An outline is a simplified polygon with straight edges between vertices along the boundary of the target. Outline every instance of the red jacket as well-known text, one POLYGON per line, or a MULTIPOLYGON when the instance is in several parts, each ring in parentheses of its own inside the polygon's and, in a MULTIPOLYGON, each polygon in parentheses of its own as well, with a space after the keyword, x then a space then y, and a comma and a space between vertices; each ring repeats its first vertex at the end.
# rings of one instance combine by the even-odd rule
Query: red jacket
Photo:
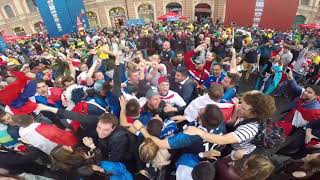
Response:
POLYGON ((190 74, 193 78, 199 82, 202 82, 209 77, 210 73, 210 70, 212 62, 206 61, 205 65, 204 66, 204 72, 203 69, 195 69, 195 65, 193 61, 192 62, 192 58, 195 54, 194 50, 191 50, 186 53, 184 57, 185 59, 185 63, 188 70, 190 74))

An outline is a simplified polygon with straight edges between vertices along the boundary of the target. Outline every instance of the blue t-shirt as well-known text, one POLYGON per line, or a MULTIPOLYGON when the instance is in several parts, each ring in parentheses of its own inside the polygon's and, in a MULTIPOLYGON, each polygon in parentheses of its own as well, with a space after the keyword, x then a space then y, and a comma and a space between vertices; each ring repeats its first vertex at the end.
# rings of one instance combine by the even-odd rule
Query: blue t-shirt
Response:
POLYGON ((221 83, 222 79, 223 80, 225 76, 225 74, 221 73, 222 74, 218 77, 217 77, 213 75, 209 76, 204 82, 203 84, 208 90, 210 87, 211 83, 215 82, 217 83, 221 83))
POLYGON ((233 99, 236 95, 236 89, 234 88, 229 88, 225 90, 224 95, 222 98, 222 101, 225 102, 230 102, 232 101, 232 97, 233 99))
POLYGON ((181 155, 179 159, 177 160, 175 164, 177 168, 179 165, 183 165, 193 168, 197 165, 199 164, 200 160, 198 156, 194 154, 188 153, 181 155))
MULTIPOLYGON (((182 133, 180 133, 176 135, 168 138, 168 143, 171 149, 178 149, 185 148, 187 153, 198 153, 207 151, 218 148, 220 145, 215 144, 204 141, 201 137, 197 136, 193 136, 182 133)), ((221 135, 225 134, 226 130, 224 122, 222 122, 217 128, 213 129, 210 131, 209 132, 213 134, 217 134, 221 135)), ((205 130, 206 129, 202 127, 202 129, 204 129, 205 130)))

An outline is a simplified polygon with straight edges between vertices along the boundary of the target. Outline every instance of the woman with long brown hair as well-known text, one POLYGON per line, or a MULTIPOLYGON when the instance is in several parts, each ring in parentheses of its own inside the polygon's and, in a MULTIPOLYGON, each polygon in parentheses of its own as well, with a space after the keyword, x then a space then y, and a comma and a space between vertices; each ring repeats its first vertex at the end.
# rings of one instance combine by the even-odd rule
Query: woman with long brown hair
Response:
MULTIPOLYGON (((223 135, 213 134, 204 131, 198 128, 190 126, 183 132, 190 135, 198 135, 204 140, 208 142, 220 145, 230 145, 228 149, 235 151, 239 150, 243 150, 244 155, 249 154, 255 150, 256 146, 253 142, 255 138, 258 133, 261 123, 269 117, 275 112, 276 108, 275 102, 273 97, 269 96, 257 91, 249 91, 242 96, 240 105, 238 102, 234 101, 237 115, 237 119, 233 120, 229 123, 233 124, 234 131, 228 133, 223 135)), ((225 155, 230 154, 230 151, 224 153, 225 155)))

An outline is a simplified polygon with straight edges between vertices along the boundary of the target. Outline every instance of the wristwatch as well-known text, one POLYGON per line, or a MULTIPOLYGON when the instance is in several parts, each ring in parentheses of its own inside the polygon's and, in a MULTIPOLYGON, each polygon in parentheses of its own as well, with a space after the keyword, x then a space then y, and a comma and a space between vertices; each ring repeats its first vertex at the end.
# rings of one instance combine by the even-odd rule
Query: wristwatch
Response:
POLYGON ((201 158, 204 158, 204 156, 203 152, 201 152, 197 155, 201 158))

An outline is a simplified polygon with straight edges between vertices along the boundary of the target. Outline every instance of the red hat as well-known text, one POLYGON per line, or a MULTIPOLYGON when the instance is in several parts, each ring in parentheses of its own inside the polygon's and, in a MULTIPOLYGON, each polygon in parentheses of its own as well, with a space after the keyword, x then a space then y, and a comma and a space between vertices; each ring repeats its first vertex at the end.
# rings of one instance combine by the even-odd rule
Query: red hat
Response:
POLYGON ((158 85, 164 82, 169 82, 167 78, 168 77, 162 76, 158 78, 158 85))

